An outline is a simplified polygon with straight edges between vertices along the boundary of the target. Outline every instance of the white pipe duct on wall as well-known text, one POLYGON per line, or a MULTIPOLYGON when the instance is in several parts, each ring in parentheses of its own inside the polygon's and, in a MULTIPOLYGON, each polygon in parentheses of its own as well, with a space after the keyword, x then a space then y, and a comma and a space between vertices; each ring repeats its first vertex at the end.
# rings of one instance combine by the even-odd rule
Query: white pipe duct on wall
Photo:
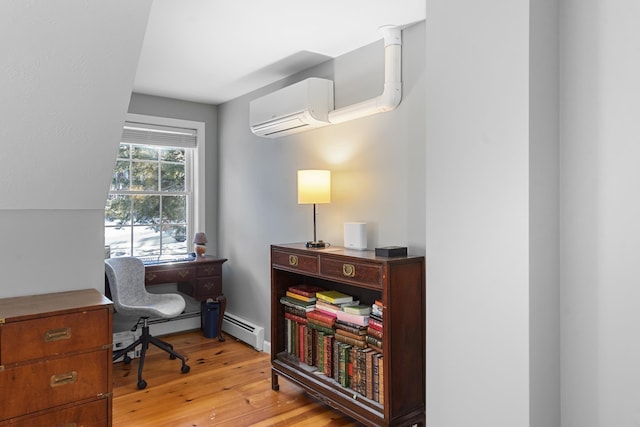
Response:
POLYGON ((400 28, 393 26, 384 26, 379 29, 383 32, 385 49, 385 80, 383 93, 377 97, 348 106, 330 111, 328 117, 330 123, 335 124, 379 113, 393 110, 399 105, 402 98, 401 63, 402 38, 400 28))

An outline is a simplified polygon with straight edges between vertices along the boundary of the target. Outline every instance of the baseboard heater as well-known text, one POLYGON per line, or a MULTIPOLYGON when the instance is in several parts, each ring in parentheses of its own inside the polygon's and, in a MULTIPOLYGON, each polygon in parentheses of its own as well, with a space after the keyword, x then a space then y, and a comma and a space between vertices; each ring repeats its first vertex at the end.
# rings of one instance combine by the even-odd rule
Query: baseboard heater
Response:
POLYGON ((222 325, 222 330, 232 336, 250 345, 259 351, 263 351, 264 343, 264 328, 256 325, 229 312, 225 312, 222 325))

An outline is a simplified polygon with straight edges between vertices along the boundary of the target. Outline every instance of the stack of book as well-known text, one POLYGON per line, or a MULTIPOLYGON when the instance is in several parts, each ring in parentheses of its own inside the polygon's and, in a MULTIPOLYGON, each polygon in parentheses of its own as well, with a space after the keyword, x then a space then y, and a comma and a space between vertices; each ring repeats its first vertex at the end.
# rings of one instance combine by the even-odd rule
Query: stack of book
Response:
POLYGON ((336 339, 343 342, 359 348, 363 348, 367 347, 366 340, 366 336, 367 326, 369 321, 370 307, 363 305, 346 305, 337 313, 336 324, 336 339))
POLYGON ((285 295, 280 298, 280 302, 284 305, 285 319, 285 334, 286 352, 296 356, 302 362, 306 362, 313 361, 313 357, 310 357, 309 350, 313 348, 304 344, 309 342, 311 338, 306 326, 308 322, 307 313, 314 311, 316 300, 315 293, 325 289, 314 286, 305 284, 300 284, 288 288, 285 295))
POLYGON ((383 316, 382 304, 381 300, 377 300, 371 307, 371 312, 369 316, 369 321, 367 326, 366 341, 369 347, 370 347, 381 353, 382 351, 383 329, 382 314, 383 316))

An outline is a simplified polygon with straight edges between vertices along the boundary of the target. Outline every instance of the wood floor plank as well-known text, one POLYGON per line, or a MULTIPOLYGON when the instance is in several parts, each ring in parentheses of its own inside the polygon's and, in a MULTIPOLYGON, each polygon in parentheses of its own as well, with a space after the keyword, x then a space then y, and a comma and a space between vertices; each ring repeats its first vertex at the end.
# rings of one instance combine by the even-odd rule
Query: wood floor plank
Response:
POLYGON ((149 385, 143 390, 136 389, 138 359, 127 365, 121 362, 114 364, 113 374, 114 382, 113 427, 201 427, 205 426, 236 427, 290 426, 305 427, 325 426, 330 427, 362 427, 360 423, 311 398, 300 388, 284 379, 279 380, 280 388, 278 392, 271 390, 270 355, 256 350, 230 336, 223 342, 205 337, 198 331, 164 337, 175 349, 186 357, 191 369, 186 375, 180 372, 180 361, 170 360, 166 354, 155 348, 150 348, 144 368, 143 377, 149 385))

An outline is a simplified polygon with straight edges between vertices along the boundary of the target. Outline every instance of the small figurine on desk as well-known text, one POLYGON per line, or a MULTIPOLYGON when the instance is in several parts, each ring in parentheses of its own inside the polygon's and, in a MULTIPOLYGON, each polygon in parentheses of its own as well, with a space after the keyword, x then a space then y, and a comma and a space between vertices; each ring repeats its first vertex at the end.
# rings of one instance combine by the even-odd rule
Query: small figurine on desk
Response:
POLYGON ((198 257, 199 256, 204 256, 206 252, 206 246, 207 240, 206 236, 204 232, 198 232, 195 234, 194 241, 194 250, 198 257))

